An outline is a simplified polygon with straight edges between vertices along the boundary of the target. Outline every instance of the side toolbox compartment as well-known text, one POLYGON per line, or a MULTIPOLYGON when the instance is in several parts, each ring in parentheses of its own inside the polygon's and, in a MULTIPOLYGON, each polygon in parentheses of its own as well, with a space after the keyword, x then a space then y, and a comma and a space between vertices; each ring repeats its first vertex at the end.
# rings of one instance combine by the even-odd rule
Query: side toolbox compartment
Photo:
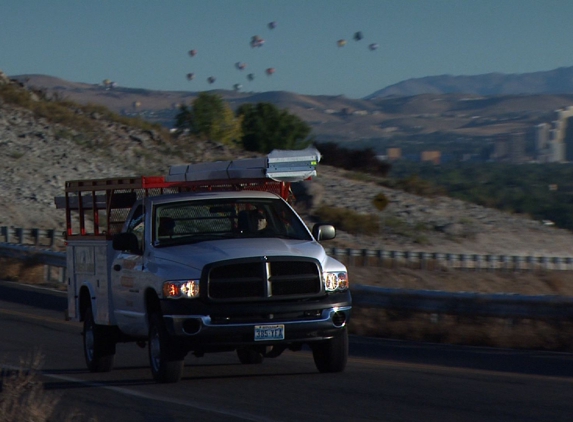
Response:
POLYGON ((111 309, 110 268, 109 269, 111 242, 104 240, 69 240, 67 248, 68 288, 68 316, 71 320, 80 321, 86 306, 90 303, 94 317, 94 323, 102 325, 113 325, 113 313, 111 309))

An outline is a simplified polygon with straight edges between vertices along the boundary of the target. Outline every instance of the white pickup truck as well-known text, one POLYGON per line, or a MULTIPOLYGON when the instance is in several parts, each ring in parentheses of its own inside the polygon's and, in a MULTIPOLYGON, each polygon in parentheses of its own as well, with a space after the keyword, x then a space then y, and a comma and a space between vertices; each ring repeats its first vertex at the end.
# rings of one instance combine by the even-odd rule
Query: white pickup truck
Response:
POLYGON ((236 351, 241 364, 261 363, 265 357, 274 358, 286 350, 298 351, 306 344, 311 348, 317 369, 321 372, 339 372, 344 370, 348 353, 347 325, 352 310, 346 266, 326 254, 319 241, 334 238, 335 228, 327 224, 315 224, 311 232, 289 204, 290 182, 313 176, 320 155, 315 149, 300 152, 275 151, 264 158, 171 167, 168 176, 83 180, 66 182, 65 196, 56 198, 56 205, 66 210, 68 318, 84 322, 83 341, 85 358, 89 371, 100 372, 112 370, 117 343, 135 342, 144 348, 147 343, 152 377, 159 382, 177 382, 182 375, 184 358, 189 352, 199 357, 208 352, 236 351))

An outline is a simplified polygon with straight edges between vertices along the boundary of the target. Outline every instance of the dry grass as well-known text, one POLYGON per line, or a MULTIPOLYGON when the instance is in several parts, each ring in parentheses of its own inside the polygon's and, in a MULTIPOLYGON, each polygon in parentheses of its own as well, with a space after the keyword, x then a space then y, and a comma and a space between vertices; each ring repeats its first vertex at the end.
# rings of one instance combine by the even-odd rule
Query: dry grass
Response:
POLYGON ((485 317, 464 317, 453 315, 442 315, 422 313, 388 311, 382 309, 362 308, 354 308, 352 318, 349 324, 350 333, 364 336, 465 345, 561 351, 573 352, 573 321, 548 321, 525 319, 508 319, 485 317))
POLYGON ((2 278, 11 281, 21 281, 32 284, 42 283, 44 280, 44 266, 37 263, 34 259, 22 260, 7 258, 0 258, 0 266, 2 269, 2 278))
POLYGON ((432 270, 421 270, 402 267, 397 268, 371 267, 349 267, 350 285, 368 285, 380 287, 416 290, 434 290, 456 292, 498 293, 509 293, 525 295, 554 295, 573 296, 573 282, 571 282, 573 275, 571 271, 550 271, 546 270, 530 271, 505 271, 501 270, 491 271, 455 270, 444 268, 432 270))
MULTIPOLYGON (((21 361, 19 366, 8 370, 3 368, 0 378, 0 422, 45 422, 57 420, 67 422, 86 420, 80 412, 58 409, 60 402, 60 396, 54 393, 46 391, 40 377, 40 370, 43 363, 43 355, 38 352, 21 361), (62 410, 65 415, 62 417, 62 410)), ((91 422, 97 422, 92 417, 91 422)))
MULTIPOLYGON (((455 344, 530 349, 573 351, 573 321, 551 321, 524 319, 509 319, 486 317, 478 317, 390 311, 381 309, 355 307, 349 326, 350 332, 355 334, 376 337, 455 344)), ((349 269, 351 276, 351 285, 361 284, 390 288, 460 292, 477 292, 486 294, 501 293, 512 293, 524 295, 556 295, 573 296, 572 274, 568 271, 529 271, 525 272, 441 270, 426 271, 403 268, 353 267, 349 269)))
POLYGON ((63 283, 55 281, 46 281, 46 270, 43 264, 39 264, 33 257, 27 260, 22 260, 0 257, 0 279, 5 280, 22 282, 27 284, 38 285, 54 288, 60 290, 66 290, 66 285, 63 283))

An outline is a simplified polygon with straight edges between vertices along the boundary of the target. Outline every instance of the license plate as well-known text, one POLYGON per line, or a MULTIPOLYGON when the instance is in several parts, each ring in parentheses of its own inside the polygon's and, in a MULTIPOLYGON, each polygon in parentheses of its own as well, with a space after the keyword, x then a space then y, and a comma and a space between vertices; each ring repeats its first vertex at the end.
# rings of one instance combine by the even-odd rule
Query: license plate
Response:
POLYGON ((275 340, 284 340, 284 325, 259 325, 254 327, 255 331, 254 332, 254 341, 275 340))

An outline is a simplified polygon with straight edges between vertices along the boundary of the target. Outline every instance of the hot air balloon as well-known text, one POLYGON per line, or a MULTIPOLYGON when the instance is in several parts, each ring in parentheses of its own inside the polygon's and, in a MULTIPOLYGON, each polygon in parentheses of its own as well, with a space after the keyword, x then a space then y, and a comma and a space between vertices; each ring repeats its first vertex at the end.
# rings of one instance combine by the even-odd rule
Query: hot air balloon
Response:
POLYGON ((244 70, 246 68, 246 64, 244 63, 239 62, 235 63, 236 68, 240 70, 244 70))
POLYGON ((363 39, 363 35, 362 32, 359 31, 354 34, 354 40, 357 41, 361 41, 359 40, 363 39))
POLYGON ((277 23, 274 21, 269 23, 268 24, 268 28, 270 29, 274 29, 276 27, 277 23))
POLYGON ((207 80, 209 84, 213 84, 216 80, 216 78, 211 76, 207 79, 207 80))
POLYGON ((104 79, 102 83, 105 89, 107 90, 112 89, 117 87, 117 83, 114 82, 109 79, 104 79))
POLYGON ((233 87, 235 91, 239 91, 242 87, 242 85, 237 83, 238 84, 234 84, 233 87))
POLYGON ((190 81, 194 79, 195 76, 194 73, 189 73, 186 75, 188 80, 190 81))
POLYGON ((197 50, 193 49, 189 51, 188 54, 192 57, 193 57, 197 54, 197 50))
POLYGON ((337 43, 338 47, 342 47, 346 45, 346 40, 342 39, 338 40, 337 43))
POLYGON ((251 73, 247 75, 247 79, 250 81, 253 81, 254 79, 254 75, 255 74, 251 73))
POLYGON ((134 109, 138 109, 141 105, 141 102, 139 101, 134 101, 133 104, 132 103, 134 109))
POLYGON ((270 76, 274 73, 275 73, 275 68, 267 68, 266 71, 267 75, 270 76))
POLYGON ((252 48, 257 47, 262 47, 265 41, 260 37, 257 35, 253 35, 255 36, 252 36, 250 44, 252 48))
POLYGON ((377 43, 373 43, 369 45, 369 49, 372 51, 376 50, 379 46, 377 43))

